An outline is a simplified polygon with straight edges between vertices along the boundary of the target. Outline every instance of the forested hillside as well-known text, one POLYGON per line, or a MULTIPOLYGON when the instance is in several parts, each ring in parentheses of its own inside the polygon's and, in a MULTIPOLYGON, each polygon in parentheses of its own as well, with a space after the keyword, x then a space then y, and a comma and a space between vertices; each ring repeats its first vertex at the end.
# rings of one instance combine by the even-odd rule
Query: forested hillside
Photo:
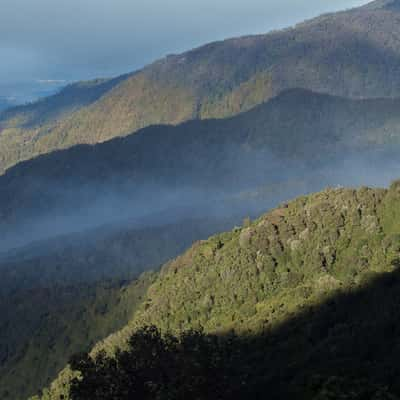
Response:
POLYGON ((73 85, 57 95, 29 106, 17 108, 0 115, 0 172, 22 160, 29 159, 44 153, 82 143, 97 143, 119 136, 126 135, 152 124, 175 124, 195 118, 218 118, 230 116, 248 110, 289 88, 302 88, 345 97, 359 98, 400 97, 400 79, 397 72, 400 66, 400 18, 398 0, 378 1, 356 9, 322 16, 288 29, 267 34, 242 37, 209 44, 182 54, 169 56, 150 65, 135 73, 104 82, 98 81, 73 85))
POLYGON ((94 231, 54 238, 50 241, 40 242, 14 252, 0 260, 0 312, 2 316, 0 326, 3 340, 0 345, 0 399, 25 399, 53 380, 72 354, 89 348, 97 341, 126 324, 131 317, 136 304, 144 293, 153 275, 144 275, 135 283, 139 275, 144 271, 155 269, 190 246, 194 241, 204 238, 217 231, 228 229, 234 225, 235 219, 190 219, 158 226, 148 226, 140 229, 128 223, 122 226, 105 226, 94 231))
POLYGON ((114 78, 72 83, 53 95, 32 103, 11 108, 0 103, 0 400, 12 400, 98 400, 139 398, 148 400, 279 399, 321 400, 332 399, 400 400, 399 374, 400 246, 400 180, 381 190, 400 174, 400 0, 378 0, 362 7, 321 16, 287 29, 211 43, 178 55, 170 55, 137 71, 114 78))
POLYGON ((42 387, 49 384, 59 370, 65 365, 72 354, 89 349, 100 339, 125 325, 133 316, 136 306, 141 303, 147 288, 153 279, 153 274, 147 273, 138 280, 131 283, 114 280, 98 282, 94 284, 83 283, 72 285, 55 284, 45 287, 35 287, 23 290, 15 290, 10 294, 0 296, 0 310, 2 317, 0 323, 2 338, 0 345, 0 399, 24 399, 36 392, 42 387))
MULTIPOLYGON (((207 334, 225 335, 235 331, 238 342, 229 342, 232 349, 240 350, 235 344, 244 346, 246 356, 233 370, 246 376, 245 392, 259 398, 267 390, 271 398, 286 398, 293 395, 300 399, 344 398, 349 399, 375 398, 394 399, 400 394, 398 383, 398 337, 397 333, 400 250, 400 183, 395 181, 389 189, 330 189, 286 203, 252 222, 248 221, 244 226, 197 243, 183 255, 165 265, 148 291, 135 315, 125 328, 95 346, 92 356, 103 349, 111 356, 117 347, 126 348, 126 342, 132 333, 145 326, 154 325, 164 333, 178 334, 191 329, 201 329, 207 334)), ((43 395, 42 399, 58 399, 61 392, 67 397, 71 373, 67 368, 43 395)), ((105 363, 96 367, 107 375, 92 375, 93 379, 120 385, 128 382, 115 374, 108 378, 105 363)), ((153 361, 163 367, 162 360, 153 352, 153 361)), ((166 389, 165 396, 175 389, 166 380, 166 389)), ((123 372, 124 364, 118 364, 115 371, 123 372)), ((141 385, 139 374, 136 385, 141 385)))

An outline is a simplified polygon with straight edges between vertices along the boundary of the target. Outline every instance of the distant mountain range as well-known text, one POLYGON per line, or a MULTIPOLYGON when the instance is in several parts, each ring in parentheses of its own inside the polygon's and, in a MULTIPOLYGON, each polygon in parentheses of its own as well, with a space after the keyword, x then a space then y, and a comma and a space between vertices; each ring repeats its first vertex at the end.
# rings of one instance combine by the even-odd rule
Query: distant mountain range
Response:
POLYGON ((282 31, 215 42, 191 51, 160 60, 136 72, 107 81, 96 81, 71 85, 57 95, 40 102, 8 111, 0 116, 0 170, 4 170, 21 161, 44 153, 82 143, 97 143, 119 136, 124 136, 152 124, 175 124, 195 118, 218 118, 230 116, 246 111, 289 88, 302 88, 339 96, 355 98, 400 97, 400 17, 398 0, 372 2, 366 6, 343 12, 325 15, 282 31))
POLYGON ((6 109, 11 107, 13 104, 6 98, 1 98, 0 96, 0 112, 6 109))
MULTIPOLYGON (((4 96, 0 95, 0 112, 15 107, 17 104, 18 106, 18 100, 15 98, 11 96, 4 96)), ((0 89, 1 91, 1 86, 0 89)))
MULTIPOLYGON (((362 306, 365 288, 379 298, 387 285, 394 290, 384 304, 395 310, 397 281, 396 268, 400 266, 398 240, 398 181, 389 190, 377 189, 344 190, 341 185, 385 185, 400 174, 400 0, 382 0, 348 11, 324 15, 283 31, 216 42, 180 55, 169 56, 135 72, 114 78, 72 83, 56 94, 33 103, 7 109, 0 114, 0 308, 0 330, 6 340, 0 344, 0 398, 13 400, 25 398, 49 383, 75 351, 89 350, 95 342, 126 325, 124 329, 96 346, 111 352, 138 328, 150 323, 177 333, 181 329, 204 327, 206 332, 224 334, 234 328, 243 335, 275 332, 266 350, 276 362, 286 380, 276 390, 277 398, 290 398, 285 386, 322 374, 319 393, 310 386, 303 387, 302 398, 320 400, 334 379, 354 379, 354 387, 363 387, 362 376, 334 377, 335 364, 347 371, 345 349, 355 345, 342 331, 354 329, 359 335, 370 328, 362 320, 367 310, 362 306), (332 317, 330 300, 342 290, 345 296, 354 294, 355 327, 344 306, 332 317), (335 188, 284 205, 252 223, 246 218, 243 227, 231 228, 245 217, 258 215, 290 198, 328 187, 335 188), (160 266, 196 241, 222 230, 230 231, 197 244, 177 260, 167 263, 160 272, 131 281, 143 271, 160 266), (279 357, 293 348, 301 349, 299 361, 279 357), (310 320, 302 318, 304 308, 321 307, 310 320), (333 358, 323 372, 313 357, 333 358), (304 374, 291 366, 312 372, 304 374)), ((43 400, 67 398, 71 374, 67 367, 49 391, 44 391, 43 400)), ((381 343, 368 338, 354 369, 372 362, 381 343)), ((387 331, 395 343, 392 317, 375 310, 377 336, 387 331)), ((380 376, 369 388, 380 395, 390 383, 390 376, 380 376)), ((274 371, 254 370, 270 382, 277 379, 274 371)), ((384 370, 388 360, 384 355, 371 371, 384 370)), ((394 400, 400 392, 395 390, 387 397, 370 397, 394 400)), ((259 357, 255 348, 250 357, 259 357)))
POLYGON ((40 99, 53 95, 69 83, 65 80, 61 80, 41 79, 43 80, 22 81, 12 82, 14 81, 4 82, 0 82, 0 112, 12 107, 30 104, 39 100, 40 99))
POLYGON ((284 92, 271 100, 235 117, 217 120, 196 120, 176 126, 152 126, 124 138, 118 138, 98 145, 83 145, 41 156, 13 167, 0 177, 0 223, 3 239, 0 249, 6 249, 51 236, 84 230, 121 220, 142 218, 174 208, 168 220, 197 216, 254 214, 263 211, 256 205, 234 201, 241 193, 258 191, 260 187, 266 188, 261 201, 262 207, 272 206, 288 197, 332 185, 370 184, 387 183, 400 173, 397 155, 400 147, 400 99, 351 100, 297 89, 284 92), (175 211, 180 207, 188 212, 186 216, 175 211))

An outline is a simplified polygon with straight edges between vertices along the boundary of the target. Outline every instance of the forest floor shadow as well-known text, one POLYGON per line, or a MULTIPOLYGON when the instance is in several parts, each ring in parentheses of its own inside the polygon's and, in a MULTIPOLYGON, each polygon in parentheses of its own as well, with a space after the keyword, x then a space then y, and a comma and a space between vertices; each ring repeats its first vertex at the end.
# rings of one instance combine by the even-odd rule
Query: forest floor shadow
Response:
POLYGON ((209 335, 196 331, 185 332, 178 337, 163 335, 154 327, 146 327, 134 334, 130 340, 128 350, 117 352, 115 359, 101 352, 94 361, 86 355, 74 356, 71 360, 72 369, 81 370, 82 376, 73 382, 71 393, 74 400, 89 398, 94 399, 229 399, 239 398, 266 399, 397 399, 400 394, 400 270, 373 277, 361 288, 335 294, 318 306, 308 307, 273 330, 263 332, 257 335, 239 336, 233 333, 224 335, 209 335))

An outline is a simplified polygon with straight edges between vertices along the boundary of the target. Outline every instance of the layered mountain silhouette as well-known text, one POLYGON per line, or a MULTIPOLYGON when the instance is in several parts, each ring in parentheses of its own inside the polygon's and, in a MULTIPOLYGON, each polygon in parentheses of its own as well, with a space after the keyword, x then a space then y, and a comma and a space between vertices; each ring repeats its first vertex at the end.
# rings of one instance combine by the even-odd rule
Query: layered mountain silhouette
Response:
POLYGON ((0 116, 0 170, 4 170, 22 160, 28 159, 40 154, 82 143, 97 143, 118 136, 123 136, 153 124, 175 124, 195 118, 218 118, 231 116, 250 109, 289 88, 302 88, 334 95, 355 98, 400 97, 400 79, 397 72, 400 66, 399 11, 398 0, 384 2, 373 2, 366 6, 342 12, 325 15, 298 25, 292 28, 267 34, 237 38, 209 44, 182 54, 169 56, 133 73, 111 80, 76 84, 68 87, 58 94, 43 101, 8 111, 0 116))
MULTIPOLYGON (((105 394, 110 387, 127 394, 120 378, 126 371, 119 369, 110 375, 107 365, 113 365, 116 348, 130 351, 127 342, 131 336, 152 343, 146 332, 171 333, 175 345, 185 337, 200 341, 237 344, 237 354, 247 354, 241 366, 229 365, 235 373, 224 377, 230 382, 247 382, 245 395, 260 398, 266 387, 271 398, 296 398, 395 399, 399 397, 397 358, 398 269, 400 265, 399 228, 399 182, 386 189, 342 189, 343 184, 381 186, 400 176, 400 0, 382 0, 348 11, 325 15, 284 30, 212 43, 179 55, 171 55, 138 71, 115 78, 73 83, 56 94, 34 103, 5 110, 0 115, 0 274, 0 330, 4 339, 0 345, 0 399, 25 399, 51 383, 73 353, 93 349, 90 355, 103 354, 97 361, 76 357, 72 367, 92 366, 97 373, 80 385, 70 367, 66 367, 52 385, 39 394, 42 400, 69 399, 71 381, 77 393, 83 393, 94 381, 105 394), (253 222, 248 218, 238 227, 245 216, 254 217, 291 198, 329 186, 334 188, 283 204, 253 222), (139 276, 140 272, 151 269, 159 272, 139 276), (174 260, 167 263, 194 243, 193 247, 174 260), (211 234, 228 231, 200 242, 211 234)), ((177 363, 175 353, 163 353, 175 366, 176 377, 183 380, 181 398, 196 390, 190 382, 203 382, 210 389, 209 375, 185 376, 193 365, 213 360, 190 358, 177 363)), ((153 387, 171 398, 176 381, 158 382, 155 375, 153 387)), ((160 372, 166 366, 156 357, 160 372)), ((140 357, 140 351, 123 357, 140 357)))
POLYGON ((158 225, 184 218, 215 216, 227 217, 258 213, 286 198, 332 185, 387 183, 399 174, 396 156, 400 141, 400 101, 396 99, 352 100, 297 89, 284 92, 268 102, 235 117, 217 120, 196 120, 176 126, 152 126, 124 138, 119 138, 97 145, 83 145, 41 156, 33 160, 21 163, 0 177, 0 226, 3 233, 2 251, 52 236, 91 229, 97 226, 132 219, 143 219, 142 224, 158 225), (241 194, 262 193, 261 203, 239 201, 241 194))

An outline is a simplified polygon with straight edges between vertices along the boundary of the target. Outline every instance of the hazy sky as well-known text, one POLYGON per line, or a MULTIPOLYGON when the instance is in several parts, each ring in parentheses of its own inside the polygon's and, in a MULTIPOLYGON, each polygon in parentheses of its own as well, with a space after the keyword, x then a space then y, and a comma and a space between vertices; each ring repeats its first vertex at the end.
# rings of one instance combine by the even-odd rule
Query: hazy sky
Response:
POLYGON ((263 33, 273 29, 284 27, 321 13, 360 5, 369 2, 364 0, 159 0, 0 0, 0 83, 44 79, 64 79, 73 80, 101 76, 109 76, 133 70, 168 53, 176 53, 213 40, 253 33, 263 33))

